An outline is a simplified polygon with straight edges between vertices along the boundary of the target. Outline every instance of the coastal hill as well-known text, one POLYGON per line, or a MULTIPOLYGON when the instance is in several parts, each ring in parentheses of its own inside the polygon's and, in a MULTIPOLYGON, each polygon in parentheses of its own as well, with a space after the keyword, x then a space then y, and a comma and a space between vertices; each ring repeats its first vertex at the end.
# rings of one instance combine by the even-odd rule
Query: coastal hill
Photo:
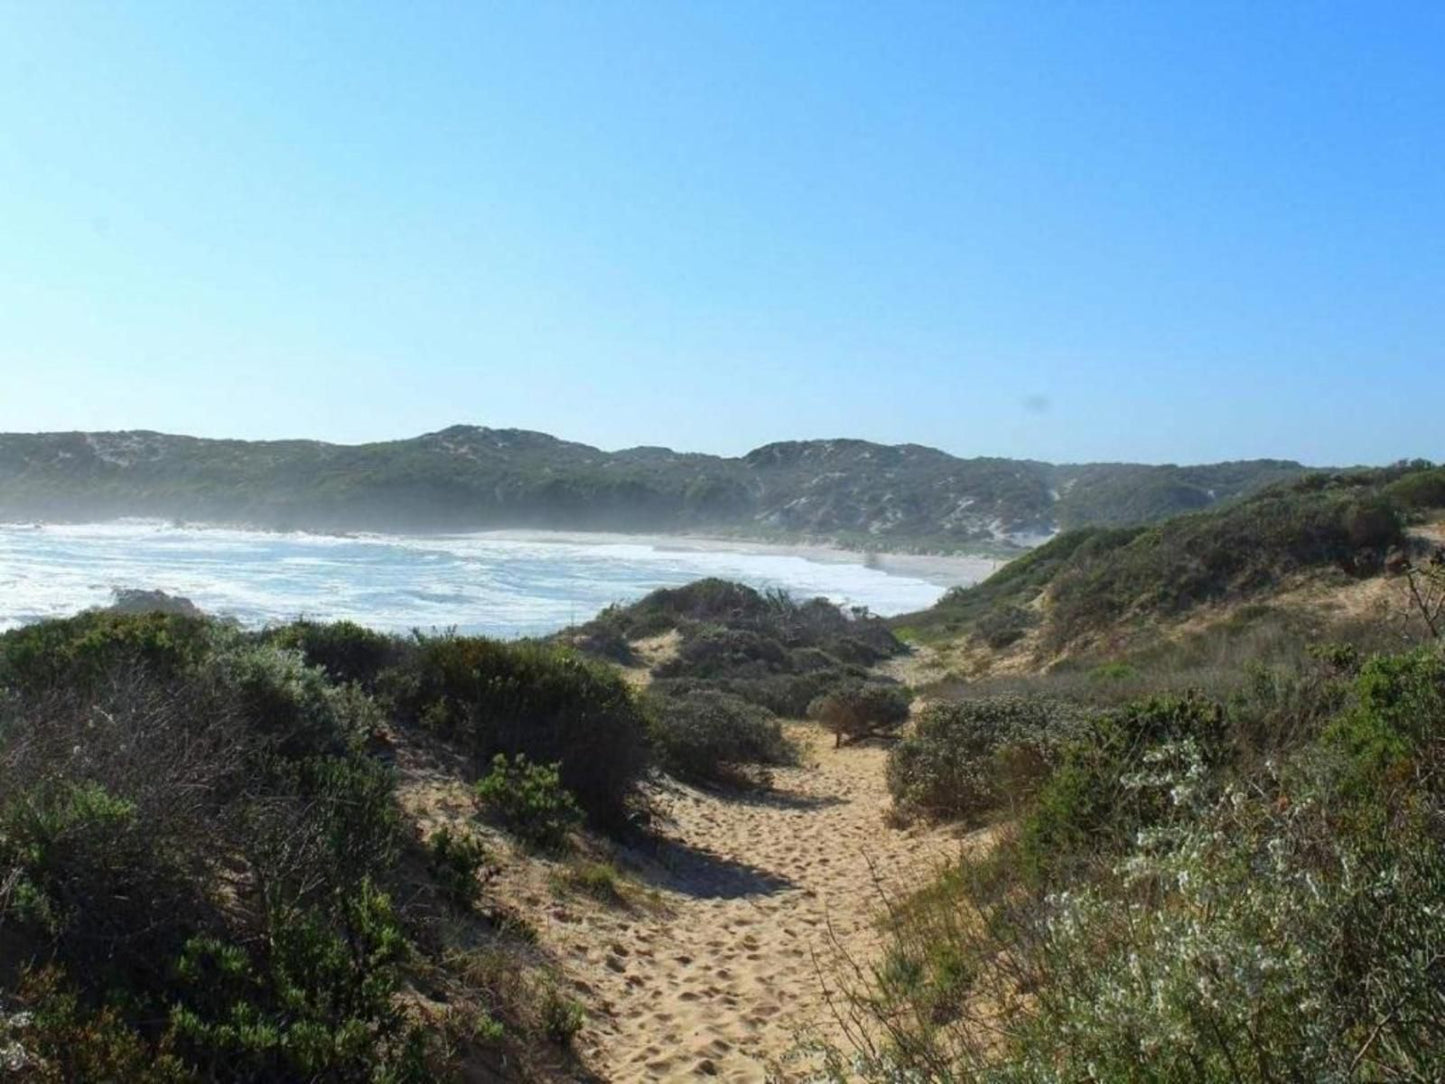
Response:
POLYGON ((1147 523, 1230 500, 1306 471, 1295 461, 1259 460, 1192 466, 1121 464, 1056 465, 1030 460, 956 457, 933 448, 840 439, 772 443, 734 459, 643 446, 612 452, 530 431, 457 426, 405 440, 355 445, 296 440, 258 442, 205 439, 144 431, 0 434, 0 519, 74 520, 142 516, 287 529, 388 530, 531 528, 716 532, 758 538, 823 540, 875 549, 1021 549, 1075 526, 1147 523))

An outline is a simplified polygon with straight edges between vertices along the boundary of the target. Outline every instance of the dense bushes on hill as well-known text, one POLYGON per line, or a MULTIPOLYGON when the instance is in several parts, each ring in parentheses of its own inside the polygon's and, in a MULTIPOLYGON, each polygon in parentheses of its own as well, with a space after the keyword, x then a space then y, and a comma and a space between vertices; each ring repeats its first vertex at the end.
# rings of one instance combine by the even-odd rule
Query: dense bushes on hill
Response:
POLYGON ((1445 466, 1411 471, 1384 486, 1384 496, 1402 510, 1414 511, 1445 508, 1445 466))
MULTIPOLYGON (((905 649, 883 621, 861 610, 846 611, 822 598, 799 603, 782 592, 761 593, 746 586, 709 578, 680 588, 658 590, 629 607, 611 607, 582 628, 562 633, 562 639, 610 659, 632 660, 634 642, 676 631, 676 653, 653 666, 655 733, 662 744, 664 764, 688 777, 736 778, 744 756, 754 756, 758 764, 778 763, 780 734, 775 716, 802 718, 819 696, 864 686, 870 666, 905 649), (708 769, 703 762, 708 755, 719 756, 715 769, 708 769)), ((883 699, 900 695, 876 693, 883 699)))
POLYGON ((0 519, 89 519, 139 515, 193 522, 243 523, 285 529, 399 530, 514 527, 627 530, 718 530, 771 538, 828 538, 866 548, 1010 546, 1008 534, 1038 534, 1052 527, 1151 520, 1225 500, 1305 470, 1299 464, 1262 461, 1194 467, 1101 464, 1066 466, 993 458, 962 459, 919 445, 885 446, 857 440, 782 441, 731 459, 645 447, 608 452, 533 432, 457 426, 411 439, 350 447, 307 441, 256 442, 206 440, 148 432, 0 434, 0 519))
POLYGON ((1052 651, 1074 646, 1107 629, 1120 632, 1128 623, 1179 615, 1202 603, 1256 599, 1301 572, 1334 569, 1345 575, 1368 575, 1381 569, 1388 552, 1405 544, 1404 519, 1442 497, 1441 470, 1408 463, 1397 467, 1340 474, 1314 473, 1220 508, 1177 517, 1150 528, 1087 528, 1063 534, 1008 564, 980 585, 952 590, 932 610, 893 619, 925 639, 973 634, 993 649, 1004 647, 1041 625, 1041 644, 1052 651))

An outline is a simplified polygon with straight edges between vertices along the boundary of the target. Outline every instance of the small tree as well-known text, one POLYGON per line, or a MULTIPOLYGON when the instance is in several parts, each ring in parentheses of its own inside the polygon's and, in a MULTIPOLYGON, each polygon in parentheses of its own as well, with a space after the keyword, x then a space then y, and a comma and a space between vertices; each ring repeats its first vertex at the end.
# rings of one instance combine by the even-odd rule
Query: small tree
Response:
POLYGON ((889 735, 908 720, 910 696, 901 686, 872 683, 848 687, 816 698, 808 707, 808 716, 822 723, 835 734, 835 748, 840 747, 845 740, 854 741, 873 735, 889 735))
POLYGON ((1404 561, 1400 569, 1406 580, 1410 608, 1421 617, 1431 637, 1438 639, 1445 635, 1445 547, 1437 549, 1427 562, 1404 561))

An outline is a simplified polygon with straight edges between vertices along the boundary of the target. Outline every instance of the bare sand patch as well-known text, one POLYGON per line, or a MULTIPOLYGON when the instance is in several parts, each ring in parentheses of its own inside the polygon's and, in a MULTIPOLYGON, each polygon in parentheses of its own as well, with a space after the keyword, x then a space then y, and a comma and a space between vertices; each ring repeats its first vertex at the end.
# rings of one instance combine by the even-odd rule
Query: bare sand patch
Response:
POLYGON ((666 819, 656 846, 618 850, 612 858, 645 893, 646 901, 621 908, 578 897, 550 898, 535 863, 511 862, 496 888, 522 905, 538 924, 540 945, 558 964, 589 1016, 575 1043, 584 1061, 604 1079, 617 1082, 710 1079, 739 1082, 803 1079, 806 1067, 793 1057, 800 1032, 834 1035, 818 963, 832 958, 834 938, 856 959, 870 959, 881 943, 875 920, 881 906, 880 886, 896 892, 912 886, 958 852, 959 842, 946 830, 902 831, 885 826, 884 748, 866 745, 833 750, 831 736, 814 727, 794 725, 789 730, 807 749, 807 766, 776 770, 773 792, 729 796, 669 783, 653 794, 666 819))

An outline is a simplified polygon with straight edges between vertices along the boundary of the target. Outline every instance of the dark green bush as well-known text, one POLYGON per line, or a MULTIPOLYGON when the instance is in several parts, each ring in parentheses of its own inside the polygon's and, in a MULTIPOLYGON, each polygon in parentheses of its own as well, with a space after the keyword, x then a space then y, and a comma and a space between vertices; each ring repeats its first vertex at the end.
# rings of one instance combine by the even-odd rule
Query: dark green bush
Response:
POLYGON ((207 619, 154 612, 131 614, 95 611, 64 620, 38 622, 0 635, 0 685, 26 694, 67 687, 83 686, 101 679, 121 667, 144 668, 161 676, 178 675, 210 654, 219 627, 207 619))
POLYGON ((55 648, 47 687, 42 666, 24 664, 0 704, 0 981, 29 974, 16 990, 33 1022, 23 1044, 40 1058, 33 1079, 281 1081, 415 1079, 422 1037, 402 1021, 396 999, 408 946, 383 885, 394 875, 399 833, 392 771, 361 752, 361 738, 378 718, 372 702, 355 687, 337 688, 295 654, 255 643, 223 628, 186 627, 178 640, 164 619, 97 620, 88 616, 42 628, 41 639, 55 648))
POLYGON ((557 765, 532 764, 524 753, 510 759, 497 753, 490 771, 476 786, 476 794, 486 813, 532 846, 547 850, 561 850, 567 845, 570 833, 581 826, 582 811, 561 782, 557 765))
POLYGON ((1001 696, 931 704, 919 714, 913 731, 890 752, 886 771, 889 790, 900 813, 938 818, 969 818, 1027 800, 1059 757, 1061 747, 1077 733, 1084 719, 1078 710, 1061 703, 1027 697, 1001 696))
POLYGON ((856 683, 863 679, 863 673, 857 670, 832 668, 801 673, 774 674, 754 677, 732 677, 709 683, 717 690, 754 704, 782 718, 802 718, 806 716, 808 705, 825 692, 844 683, 856 683))
POLYGON ((342 896, 326 909, 290 909, 277 917, 265 961, 256 961, 240 946, 204 936, 194 938, 176 964, 181 996, 170 1012, 168 1044, 199 1071, 201 1079, 268 1080, 369 1080, 383 1065, 393 1080, 426 1080, 421 1059, 422 1035, 406 1023, 395 1000, 408 945, 386 894, 364 881, 355 892, 342 896))
POLYGON ((796 760, 796 751, 786 739, 778 719, 763 708, 737 697, 707 689, 700 689, 683 696, 655 696, 649 704, 654 745, 661 766, 678 778, 704 782, 739 781, 748 766, 789 764, 796 760))
POLYGON ((299 651, 309 665, 322 668, 334 682, 357 682, 371 689, 383 669, 396 663, 404 652, 404 645, 395 638, 348 621, 339 621, 328 623, 299 620, 268 631, 265 639, 281 647, 299 651))
POLYGON ((615 670, 566 649, 529 642, 511 643, 464 637, 423 638, 405 661, 383 675, 379 686, 403 723, 427 727, 488 766, 497 755, 523 755, 536 764, 559 764, 560 781, 595 822, 604 826, 620 825, 647 762, 646 725, 633 694, 615 670))
POLYGON ((658 681, 708 687, 751 701, 781 716, 801 716, 812 698, 844 681, 857 682, 866 677, 866 668, 904 649, 884 622, 860 609, 846 612, 823 598, 798 603, 782 592, 759 593, 748 587, 719 580, 704 580, 682 588, 657 591, 628 608, 612 607, 580 629, 567 632, 568 641, 615 661, 632 661, 629 640, 675 628, 682 639, 677 655, 654 668, 658 681))
POLYGON ((748 674, 780 672, 789 669, 788 652, 778 641, 754 630, 716 626, 703 628, 685 640, 676 657, 656 667, 654 673, 658 678, 681 677, 707 679, 748 674))
POLYGON ((908 721, 911 697, 905 688, 897 685, 871 682, 846 686, 818 697, 807 708, 808 717, 820 722, 835 734, 835 748, 845 740, 857 740, 869 735, 890 734, 908 721))
POLYGON ((1409 473, 1384 487, 1384 495, 1399 508, 1410 511, 1418 511, 1445 508, 1445 467, 1437 467, 1409 473))

